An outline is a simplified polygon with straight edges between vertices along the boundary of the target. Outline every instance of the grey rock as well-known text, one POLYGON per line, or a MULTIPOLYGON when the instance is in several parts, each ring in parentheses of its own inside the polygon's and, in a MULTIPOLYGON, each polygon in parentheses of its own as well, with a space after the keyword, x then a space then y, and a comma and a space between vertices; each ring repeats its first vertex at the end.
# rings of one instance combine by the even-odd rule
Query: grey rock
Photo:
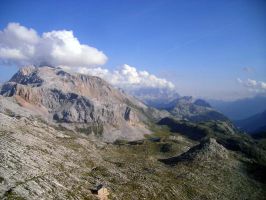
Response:
POLYGON ((43 67, 35 67, 31 66, 22 68, 1 88, 0 94, 6 97, 12 98, 23 108, 29 110, 29 112, 37 114, 46 120, 61 123, 68 123, 76 126, 89 127, 100 127, 102 135, 106 136, 108 133, 108 140, 114 140, 118 137, 130 136, 129 139, 138 139, 142 138, 144 134, 148 134, 149 130, 146 124, 151 120, 165 115, 165 113, 161 113, 155 109, 151 109, 136 99, 113 87, 99 77, 90 76, 66 72, 59 68, 43 67), (110 136, 115 132, 120 134, 113 134, 114 137, 110 136))

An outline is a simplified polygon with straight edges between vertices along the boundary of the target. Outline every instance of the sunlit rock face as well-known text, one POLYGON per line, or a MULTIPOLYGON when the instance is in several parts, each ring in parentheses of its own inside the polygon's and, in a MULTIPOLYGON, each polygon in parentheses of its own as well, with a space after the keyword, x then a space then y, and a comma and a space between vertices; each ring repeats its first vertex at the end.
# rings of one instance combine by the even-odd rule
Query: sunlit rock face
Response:
POLYGON ((144 113, 148 112, 149 108, 139 101, 132 97, 117 89, 98 77, 66 72, 59 68, 45 67, 36 67, 30 66, 22 68, 6 83, 1 87, 1 95, 14 98, 19 105, 35 113, 48 120, 58 122, 86 126, 96 126, 109 140, 113 140, 119 137, 130 139, 138 139, 149 133, 144 122, 149 121, 148 117, 144 113))

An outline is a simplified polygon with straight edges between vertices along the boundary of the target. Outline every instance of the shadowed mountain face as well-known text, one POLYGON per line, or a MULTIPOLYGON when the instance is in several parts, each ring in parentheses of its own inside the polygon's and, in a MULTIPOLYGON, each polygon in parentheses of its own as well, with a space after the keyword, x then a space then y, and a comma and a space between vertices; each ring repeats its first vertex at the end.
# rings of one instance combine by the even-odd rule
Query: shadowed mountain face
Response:
POLYGON ((167 118, 169 117, 161 119, 158 123, 160 125, 165 125, 169 127, 171 132, 178 132, 192 140, 199 140, 207 136, 208 132, 207 130, 203 129, 202 129, 198 126, 194 124, 190 124, 185 122, 179 122, 171 118, 167 118))
POLYGON ((21 69, 6 83, 2 87, 0 93, 1 95, 14 98, 19 105, 38 115, 47 120, 84 127, 85 126, 96 127, 98 134, 104 134, 105 138, 109 140, 113 140, 119 137, 123 138, 132 139, 142 138, 144 134, 149 133, 144 122, 148 123, 150 119, 154 115, 150 114, 148 117, 144 114, 153 111, 134 98, 114 88, 102 79, 97 77, 77 74, 71 74, 60 69, 48 67, 34 68, 36 67, 26 67, 21 69))
POLYGON ((238 131, 231 122, 227 121, 211 121, 196 123, 186 121, 182 121, 167 117, 165 117, 158 122, 159 125, 163 125, 168 127, 170 131, 174 133, 176 132, 192 140, 199 141, 203 139, 203 138, 210 137, 225 138, 229 138, 238 135, 238 131))
POLYGON ((237 126, 242 130, 252 134, 252 133, 261 132, 265 132, 266 130, 266 109, 264 112, 260 113, 242 120, 235 121, 236 126, 237 126))

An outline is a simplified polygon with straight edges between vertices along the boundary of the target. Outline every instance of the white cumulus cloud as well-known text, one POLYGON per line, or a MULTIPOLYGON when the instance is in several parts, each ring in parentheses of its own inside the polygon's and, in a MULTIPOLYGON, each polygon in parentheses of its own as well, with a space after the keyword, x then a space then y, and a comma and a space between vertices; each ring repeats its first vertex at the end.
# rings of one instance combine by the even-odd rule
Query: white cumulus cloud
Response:
POLYGON ((25 65, 28 64, 40 65, 44 64, 54 66, 62 65, 66 65, 70 67, 75 67, 79 66, 86 67, 94 67, 99 65, 103 65, 107 60, 107 56, 102 52, 95 48, 85 44, 81 44, 77 38, 74 35, 72 31, 61 30, 57 31, 45 32, 40 36, 34 29, 30 29, 23 26, 18 23, 9 23, 7 27, 2 31, 0 31, 0 60, 2 63, 9 64, 25 65))
POLYGON ((239 78, 236 80, 245 87, 252 91, 259 92, 266 92, 266 82, 254 80, 252 79, 243 80, 239 78))
MULTIPOLYGON (((140 71, 133 67, 126 64, 124 64, 120 69, 112 71, 107 70, 109 69, 99 68, 101 67, 93 68, 86 68, 82 67, 76 68, 74 70, 79 73, 87 74, 100 77, 107 81, 108 82, 118 87, 129 90, 144 88, 161 88, 174 89, 175 87, 173 83, 165 79, 156 77, 156 76, 151 74, 146 71, 140 71)), ((73 68, 71 68, 64 66, 60 67, 66 70, 72 70, 73 72, 73 68)))
POLYGON ((80 73, 98 76, 117 87, 130 90, 132 89, 149 88, 162 88, 172 89, 176 86, 172 83, 163 78, 159 78, 152 74, 146 71, 139 71, 134 67, 124 64, 120 69, 111 71, 100 66, 105 64, 107 60, 107 56, 101 51, 86 44, 81 44, 78 39, 74 35, 72 31, 62 30, 56 30, 48 32, 45 32, 40 35, 32 28, 28 28, 17 23, 9 23, 5 29, 0 32, 0 63, 4 63, 6 65, 19 65, 17 66, 30 65, 43 66, 45 65, 59 67, 80 73))

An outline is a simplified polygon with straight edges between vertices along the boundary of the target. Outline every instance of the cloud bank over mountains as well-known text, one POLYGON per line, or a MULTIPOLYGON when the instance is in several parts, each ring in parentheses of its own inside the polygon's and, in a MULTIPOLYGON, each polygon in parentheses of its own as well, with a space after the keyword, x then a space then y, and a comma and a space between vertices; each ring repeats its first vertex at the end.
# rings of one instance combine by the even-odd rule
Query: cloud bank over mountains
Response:
POLYGON ((174 90, 175 86, 172 82, 168 81, 165 79, 156 77, 156 76, 151 74, 146 71, 140 71, 138 70, 134 67, 127 65, 129 64, 124 64, 120 69, 112 71, 99 67, 95 68, 91 68, 79 67, 74 69, 70 67, 66 66, 59 66, 62 68, 66 70, 75 71, 83 74, 87 74, 100 77, 112 84, 116 86, 121 87, 124 89, 131 90, 143 88, 156 88, 174 90))
POLYGON ((3 31, 0 31, 0 63, 7 65, 15 65, 19 66, 28 65, 32 65, 41 66, 45 65, 59 67, 72 71, 101 77, 112 84, 127 90, 145 88, 164 88, 172 90, 175 87, 173 83, 165 79, 159 78, 146 71, 139 71, 137 68, 124 64, 120 69, 111 71, 102 67, 108 60, 107 56, 101 51, 94 47, 92 47, 86 44, 81 44, 78 39, 74 35, 72 31, 62 30, 57 31, 45 32, 40 36, 34 29, 25 27, 17 23, 9 23, 3 31))
POLYGON ((243 80, 239 78, 236 80, 245 87, 251 91, 257 92, 261 93, 266 92, 266 82, 254 80, 252 79, 243 80))

